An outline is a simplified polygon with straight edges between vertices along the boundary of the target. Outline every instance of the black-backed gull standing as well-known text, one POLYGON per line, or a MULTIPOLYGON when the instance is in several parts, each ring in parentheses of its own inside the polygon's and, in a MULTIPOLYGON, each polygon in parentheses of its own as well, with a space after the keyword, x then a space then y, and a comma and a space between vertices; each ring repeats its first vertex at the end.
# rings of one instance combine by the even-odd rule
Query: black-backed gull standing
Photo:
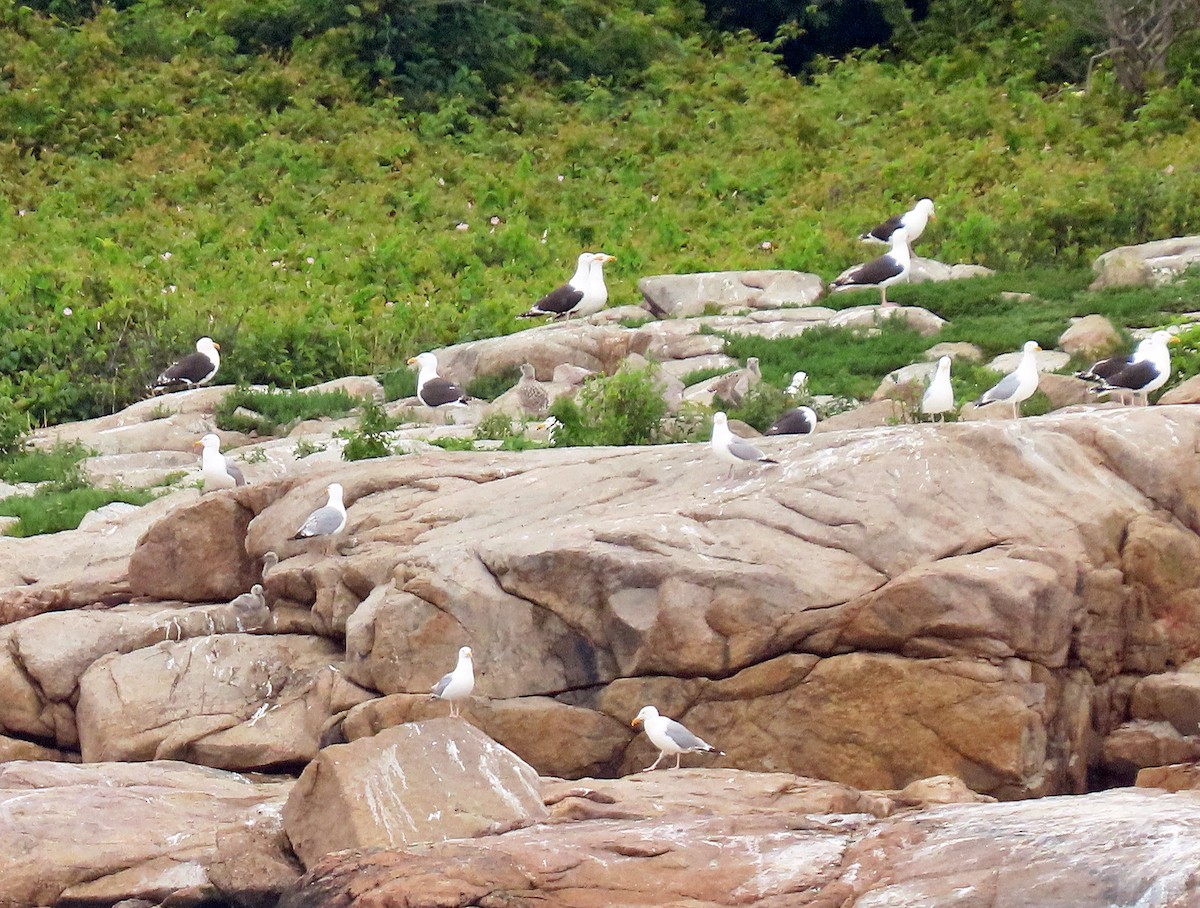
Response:
POLYGON ((909 244, 915 243, 923 233, 929 220, 936 219, 933 200, 924 198, 917 202, 913 208, 903 214, 894 216, 861 235, 859 239, 863 242, 885 244, 889 242, 896 229, 903 227, 907 231, 909 244))
POLYGON ((608 293, 603 274, 603 264, 615 260, 615 256, 604 253, 583 252, 579 255, 576 270, 570 280, 542 297, 527 311, 517 318, 527 318, 547 315, 556 318, 569 318, 575 315, 586 316, 601 311, 607 302, 608 293))
POLYGON ((766 436, 785 435, 802 435, 811 434, 815 429, 817 422, 817 414, 811 407, 801 406, 789 410, 780 415, 765 432, 766 436))
POLYGON ((849 269, 834 280, 831 284, 831 290, 839 290, 870 286, 879 286, 881 294, 881 305, 886 306, 893 305, 887 300, 886 289, 889 285, 906 281, 911 268, 911 257, 907 231, 902 226, 892 233, 890 251, 872 260, 849 269))
POLYGON ((1090 390, 1097 394, 1131 394, 1134 402, 1140 397, 1143 405, 1148 404, 1148 396, 1163 385, 1170 378, 1171 370, 1169 344, 1181 343, 1179 338, 1167 331, 1159 330, 1141 342, 1132 355, 1111 357, 1096 364, 1076 376, 1098 383, 1090 390))
POLYGON ((439 376, 436 355, 430 352, 424 352, 407 360, 409 365, 418 364, 417 397, 427 406, 436 409, 440 407, 466 406, 469 399, 467 394, 457 385, 439 376))
POLYGON ((218 371, 220 363, 219 345, 210 337, 205 336, 200 338, 196 343, 194 352, 189 354, 162 372, 150 388, 151 393, 155 395, 188 389, 204 385, 212 381, 218 371))

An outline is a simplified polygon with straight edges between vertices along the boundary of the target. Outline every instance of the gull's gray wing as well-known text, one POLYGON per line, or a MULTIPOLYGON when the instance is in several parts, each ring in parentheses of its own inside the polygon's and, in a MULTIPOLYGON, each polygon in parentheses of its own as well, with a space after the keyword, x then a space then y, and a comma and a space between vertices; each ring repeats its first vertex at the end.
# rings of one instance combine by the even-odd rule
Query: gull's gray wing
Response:
POLYGON ((243 474, 231 458, 225 456, 225 466, 228 473, 234 480, 236 486, 242 486, 247 484, 243 474))
POLYGON ((668 720, 665 732, 675 745, 685 751, 698 750, 712 750, 711 746, 694 734, 681 724, 673 720, 668 720))
POLYGON ((326 506, 312 512, 293 538, 300 538, 327 535, 334 533, 342 523, 342 513, 337 509, 331 506, 326 506))
POLYGON ((748 442, 739 439, 735 437, 730 443, 728 447, 729 452, 735 457, 742 460, 751 461, 763 460, 764 456, 763 452, 748 442))
POLYGON ((440 697, 444 692, 451 682, 453 678, 453 671, 443 676, 433 687, 431 692, 434 697, 440 697))
POLYGON ((1020 379, 1016 371, 1006 376, 992 388, 984 394, 983 399, 989 401, 1001 402, 1006 401, 1012 398, 1018 389, 1020 383, 1020 379))

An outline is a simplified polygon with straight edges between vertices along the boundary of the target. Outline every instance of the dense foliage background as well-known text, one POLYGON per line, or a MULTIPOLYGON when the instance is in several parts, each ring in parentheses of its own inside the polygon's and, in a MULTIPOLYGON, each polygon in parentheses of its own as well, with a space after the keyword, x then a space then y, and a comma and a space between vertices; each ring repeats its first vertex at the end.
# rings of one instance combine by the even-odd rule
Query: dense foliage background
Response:
POLYGON ((612 302, 637 302, 636 281, 644 274, 749 267, 795 268, 831 276, 864 255, 854 236, 922 195, 936 198, 940 217, 921 243, 922 254, 1010 270, 1042 265, 1077 270, 1106 247, 1200 231, 1200 136, 1195 33, 1179 28, 1163 67, 1147 72, 1143 91, 1120 85, 1106 50, 1100 0, 928 0, 834 0, 763 3, 753 23, 733 15, 746 4, 618 0, 364 0, 220 0, 194 7, 178 0, 0 2, 0 339, 0 425, 16 411, 40 423, 100 414, 135 400, 156 373, 204 333, 223 344, 222 380, 303 384, 343 374, 386 370, 423 348, 518 329, 512 316, 568 275, 581 248, 603 249, 620 257, 608 274, 612 302))

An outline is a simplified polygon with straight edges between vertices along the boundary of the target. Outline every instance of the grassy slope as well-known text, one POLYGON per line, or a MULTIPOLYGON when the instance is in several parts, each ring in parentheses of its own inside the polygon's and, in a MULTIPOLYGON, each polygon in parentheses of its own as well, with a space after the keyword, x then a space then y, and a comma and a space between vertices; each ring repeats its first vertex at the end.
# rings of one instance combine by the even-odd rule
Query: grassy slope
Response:
MULTIPOLYGON (((449 105, 440 113, 402 116, 390 100, 361 103, 354 87, 302 52, 285 61, 234 56, 222 40, 195 35, 174 40, 180 21, 136 30, 111 9, 72 34, 5 6, 0 35, 12 75, 0 105, 9 140, 0 145, 0 176, 10 203, 0 211, 0 327, 14 342, 0 353, 0 384, 37 418, 52 421, 122 406, 167 360, 206 332, 223 343, 223 379, 289 384, 387 368, 424 347, 517 329, 511 315, 565 277, 579 248, 601 248, 620 257, 609 278, 612 303, 637 302, 636 281, 644 274, 732 268, 797 268, 830 276, 863 256, 854 235, 921 194, 937 198, 940 216, 920 245, 922 254, 1010 269, 1043 264, 1076 269, 1104 247, 1200 230, 1193 201, 1200 186, 1200 128, 1177 96, 1155 100, 1130 120, 1110 93, 1042 92, 1023 78, 988 76, 996 62, 969 55, 894 66, 867 59, 837 67, 805 84, 781 74, 758 46, 732 42, 716 57, 696 45, 683 59, 652 67, 639 94, 623 98, 598 85, 579 86, 570 102, 527 88, 485 121, 449 105)), ((990 306, 1013 337, 1023 333, 996 303, 996 286, 982 285, 957 306, 990 306)))

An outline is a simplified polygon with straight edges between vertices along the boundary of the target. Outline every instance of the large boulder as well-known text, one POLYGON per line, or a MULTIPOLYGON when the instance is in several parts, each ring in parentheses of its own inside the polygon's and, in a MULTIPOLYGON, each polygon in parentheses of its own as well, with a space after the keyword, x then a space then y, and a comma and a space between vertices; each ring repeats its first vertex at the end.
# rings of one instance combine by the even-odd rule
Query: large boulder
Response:
POLYGON ((260 636, 229 634, 175 642, 165 642, 127 654, 112 654, 95 661, 80 680, 77 719, 81 751, 84 761, 176 759, 227 769, 289 768, 306 763, 317 754, 323 733, 333 717, 372 696, 346 680, 336 664, 342 652, 336 644, 318 637, 295 635, 260 636))
POLYGON ((1091 264, 1096 276, 1089 289, 1096 290, 1108 287, 1157 285, 1171 282, 1200 259, 1200 236, 1184 236, 1116 248, 1101 255, 1091 264))
POLYGON ((778 308, 786 306, 806 306, 816 301, 823 294, 824 284, 819 276, 799 271, 735 271, 647 276, 639 280, 638 289, 642 294, 647 308, 659 317, 687 317, 705 313, 706 309, 714 308, 719 311, 778 308))
POLYGON ((438 719, 389 729, 352 743, 327 747, 306 767, 283 809, 284 827, 296 853, 309 868, 327 853, 353 848, 398 848, 409 844, 478 835, 498 827, 510 828, 545 818, 548 814, 540 796, 538 777, 530 766, 471 726, 458 720, 438 719))
POLYGON ((13 908, 38 905, 114 905, 126 899, 140 899, 151 905, 167 899, 180 906, 221 903, 258 905, 256 898, 264 889, 276 894, 299 875, 280 835, 279 811, 293 784, 291 780, 251 780, 245 776, 172 762, 128 764, 114 763, 81 766, 58 763, 0 763, 0 850, 5 862, 0 878, 0 905, 13 908), (257 835, 239 837, 239 852, 231 854, 220 840, 253 829, 257 835), (260 875, 254 880, 230 871, 239 866, 255 868, 260 875))

